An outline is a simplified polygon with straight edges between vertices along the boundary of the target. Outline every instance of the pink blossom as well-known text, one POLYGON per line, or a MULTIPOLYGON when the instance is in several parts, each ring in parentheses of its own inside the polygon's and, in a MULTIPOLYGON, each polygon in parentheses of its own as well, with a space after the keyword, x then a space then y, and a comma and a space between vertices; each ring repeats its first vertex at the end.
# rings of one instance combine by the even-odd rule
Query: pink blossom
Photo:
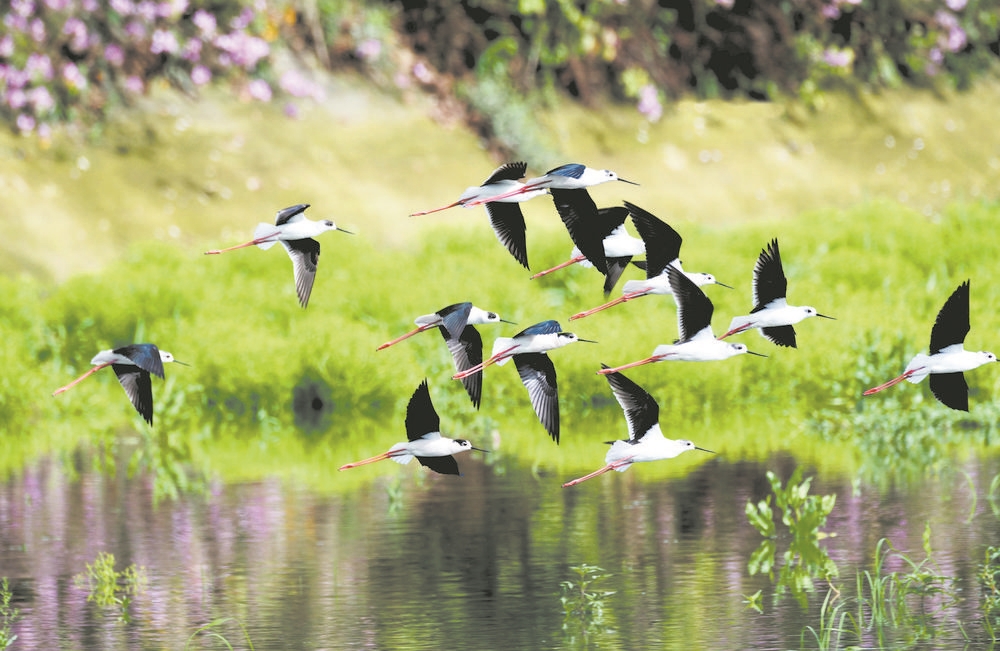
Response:
POLYGON ((40 18, 36 18, 31 21, 29 28, 30 35, 35 42, 40 44, 45 41, 46 31, 44 22, 40 18))
POLYGON ((647 84, 640 89, 637 110, 651 122, 656 122, 662 117, 662 106, 659 99, 659 95, 655 86, 651 84, 647 84))
POLYGON ((192 17, 192 21, 201 32, 202 36, 206 37, 210 37, 214 35, 217 27, 217 22, 215 16, 203 9, 198 9, 192 17))
POLYGON ((157 5, 156 10, 157 16, 161 18, 171 18, 179 16, 185 12, 189 5, 188 0, 168 0, 157 5))
POLYGON ((89 39, 86 26, 83 21, 75 17, 69 17, 66 21, 63 27, 62 33, 71 37, 69 46, 75 53, 83 53, 87 48, 89 39))
POLYGON ((232 19, 230 22, 230 26, 233 30, 238 31, 246 29, 252 21, 254 17, 253 10, 248 7, 244 7, 240 14, 232 19))
POLYGON ((269 102, 272 98, 272 91, 267 82, 261 79, 255 79, 250 82, 247 87, 250 96, 254 99, 265 102, 269 102))
POLYGON ((125 24, 124 30, 127 35, 134 40, 141 40, 145 38, 146 34, 146 28, 139 20, 132 20, 125 24))
POLYGON ((16 120, 16 126, 22 134, 27 134, 32 132, 35 128, 36 122, 33 116, 26 114, 19 114, 16 120))
POLYGON ((47 123, 43 123, 38 126, 37 132, 39 137, 45 140, 49 139, 52 134, 51 126, 47 123))
POLYGON ((9 34, 5 34, 0 40, 0 57, 7 58, 11 57, 14 52, 14 44, 13 37, 9 34))
POLYGON ((206 84, 211 81, 212 75, 211 71, 205 65, 195 65, 191 72, 191 79, 194 84, 200 86, 206 84))
POLYGON ((715 0, 717 5, 726 9, 732 9, 734 5, 734 0, 715 0))
POLYGON ((284 105, 283 111, 286 116, 291 119, 298 119, 300 115, 298 108, 294 103, 289 102, 284 105))
POLYGON ((153 32, 150 48, 150 52, 154 54, 162 54, 160 53, 172 54, 178 51, 179 45, 176 37, 172 32, 162 29, 158 29, 153 32))
POLYGON ((253 68, 259 60, 269 55, 270 51, 269 45, 262 39, 254 37, 242 32, 224 34, 216 37, 213 42, 216 47, 229 55, 229 59, 235 64, 243 67, 248 70, 253 68))
POLYGON ((39 53, 33 53, 29 55, 25 65, 24 71, 29 77, 42 79, 48 81, 52 79, 54 75, 53 66, 51 60, 47 55, 39 53))
POLYGON ((45 6, 51 10, 59 12, 64 11, 69 7, 71 3, 70 0, 45 0, 45 6))
POLYGON ((33 0, 11 0, 10 6, 14 13, 15 14, 26 18, 34 14, 35 10, 35 5, 33 0))
POLYGON ((828 4, 823 6, 820 13, 825 18, 829 20, 835 20, 840 17, 841 13, 840 9, 837 5, 833 4, 828 4))
POLYGON ((141 94, 144 89, 144 84, 142 80, 139 76, 133 75, 126 78, 124 84, 126 91, 135 94, 141 94))
POLYGON ((322 88, 316 83, 308 78, 297 70, 292 69, 284 73, 279 80, 279 85, 282 90, 295 97, 311 97, 321 102, 324 97, 324 93, 322 88))
POLYGON ((415 78, 422 83, 428 84, 432 83, 434 78, 432 73, 428 66, 422 62, 416 62, 412 69, 412 73, 415 78))
POLYGON ((10 108, 17 110, 23 108, 27 103, 27 95, 21 88, 17 88, 8 91, 7 96, 7 103, 10 108))
POLYGON ((74 89, 81 90, 87 87, 87 80, 76 65, 72 62, 68 62, 63 65, 62 72, 63 79, 74 89))
POLYGON ((136 14, 143 20, 148 23, 154 22, 156 17, 156 7, 154 3, 148 0, 144 0, 136 6, 136 14))
POLYGON ((946 5, 951 11, 958 12, 964 9, 967 4, 967 0, 945 0, 946 5))
POLYGON ((29 74, 25 71, 20 70, 13 66, 8 66, 6 69, 6 79, 8 89, 15 89, 22 88, 30 82, 29 74))
POLYGON ((203 46, 202 40, 195 38, 191 38, 185 44, 182 53, 182 58, 191 62, 196 62, 200 60, 201 53, 203 46))
POLYGON ((105 60, 113 66, 118 67, 122 66, 124 62, 124 51, 121 46, 115 43, 110 43, 105 47, 104 56, 105 60))
POLYGON ((51 111, 55 106, 55 102, 48 89, 44 86, 37 86, 27 92, 27 100, 33 107, 35 114, 42 114, 51 111))
POLYGON ((369 38, 362 41, 356 46, 355 53, 360 59, 367 61, 373 60, 380 55, 382 46, 380 41, 375 38, 369 38))
POLYGON ((852 58, 850 51, 846 50, 826 49, 822 55, 823 62, 832 67, 841 68, 845 68, 850 65, 852 58))
POLYGON ((125 16, 132 15, 135 11, 135 6, 132 0, 111 0, 109 2, 111 9, 120 15, 125 16))

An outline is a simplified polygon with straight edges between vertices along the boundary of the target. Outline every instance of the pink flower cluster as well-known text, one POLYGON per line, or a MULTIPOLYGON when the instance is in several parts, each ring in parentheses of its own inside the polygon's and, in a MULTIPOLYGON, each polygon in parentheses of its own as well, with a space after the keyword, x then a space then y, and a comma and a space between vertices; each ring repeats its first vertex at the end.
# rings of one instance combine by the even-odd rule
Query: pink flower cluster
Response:
MULTIPOLYGON (((270 44, 251 31, 260 10, 267 10, 266 2, 260 0, 251 6, 222 2, 219 9, 192 8, 192 0, 11 0, 0 5, 0 118, 5 118, 22 133, 48 133, 49 124, 70 118, 70 105, 91 107, 100 115, 107 102, 144 93, 153 77, 165 74, 172 80, 186 76, 194 87, 202 86, 225 74, 241 79, 249 97, 269 102, 273 95, 269 83, 254 76, 271 55, 270 44), (118 93, 107 94, 108 82, 118 93)), ((293 82, 294 94, 314 94, 293 82)))

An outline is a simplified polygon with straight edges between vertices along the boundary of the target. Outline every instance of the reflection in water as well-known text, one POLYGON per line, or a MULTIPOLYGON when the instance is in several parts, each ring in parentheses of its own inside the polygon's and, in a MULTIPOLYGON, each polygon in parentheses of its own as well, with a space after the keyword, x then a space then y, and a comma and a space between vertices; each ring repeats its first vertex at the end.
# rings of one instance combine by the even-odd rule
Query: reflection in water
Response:
MULTIPOLYGON (((21 649, 101 649, 182 648, 193 631, 219 617, 240 620, 258 649, 377 648, 562 648, 572 643, 564 632, 560 582, 574 577, 570 565, 595 564, 611 574, 599 587, 608 591, 600 648, 786 648, 798 646, 803 625, 815 625, 825 589, 813 594, 804 612, 793 598, 777 599, 766 577, 749 577, 746 563, 761 539, 743 513, 748 500, 760 501, 771 491, 762 465, 713 460, 681 480, 643 483, 641 473, 618 475, 571 490, 560 489, 561 479, 507 466, 501 473, 470 458, 461 479, 404 471, 401 479, 379 479, 348 495, 324 495, 273 480, 241 485, 211 485, 207 494, 154 505, 150 481, 83 471, 71 482, 58 461, 41 462, 0 486, 0 575, 9 576, 22 617, 15 627, 21 649), (102 615, 72 579, 101 551, 115 554, 118 570, 132 563, 147 568, 148 588, 134 599, 129 625, 102 615), (747 608, 743 596, 764 589, 763 616, 747 608), (396 498, 386 488, 401 480, 396 498)), ((964 465, 980 498, 976 501, 963 474, 926 482, 909 490, 854 490, 846 480, 813 480, 812 493, 838 495, 824 530, 838 534, 822 543, 840 569, 840 587, 850 589, 857 568, 869 569, 878 539, 888 536, 894 547, 920 557, 924 522, 931 522, 935 559, 942 574, 956 577, 968 599, 940 615, 940 635, 958 635, 951 621, 976 622, 975 573, 986 545, 997 542, 1000 526, 985 497, 997 463, 964 465)), ((237 646, 244 636, 232 620, 216 629, 237 646)), ((792 473, 793 461, 779 458, 768 465, 784 480, 792 473)), ((218 648, 210 638, 198 637, 194 648, 218 648)))

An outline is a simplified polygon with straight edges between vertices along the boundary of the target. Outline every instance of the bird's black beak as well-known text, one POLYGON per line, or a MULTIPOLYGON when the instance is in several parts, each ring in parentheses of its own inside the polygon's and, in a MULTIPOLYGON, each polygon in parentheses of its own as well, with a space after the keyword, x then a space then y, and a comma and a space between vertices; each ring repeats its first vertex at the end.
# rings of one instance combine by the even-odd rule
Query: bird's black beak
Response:
POLYGON ((817 312, 816 316, 832 320, 837 320, 833 317, 829 316, 818 313, 817 312))
POLYGON ((491 451, 471 446, 470 445, 470 449, 486 453, 488 453, 491 451))
POLYGON ((726 288, 733 289, 735 288, 733 287, 728 285, 720 282, 718 281, 717 280, 715 284, 716 284, 726 288))
POLYGON ((758 356, 763 358, 767 358, 768 356, 753 351, 747 350, 747 354, 758 356))
POLYGON ((191 367, 191 365, 189 364, 176 359, 174 359, 173 362, 174 363, 188 367, 191 367))
POLYGON ((577 341, 581 342, 592 343, 598 343, 597 341, 580 338, 578 336, 577 341))
POLYGON ((514 325, 518 325, 516 324, 518 323, 504 319, 503 320, 502 318, 498 320, 501 322, 506 323, 514 325))
POLYGON ((716 454, 716 452, 703 448, 697 446, 696 445, 694 449, 704 451, 709 453, 716 454))
POLYGON ((335 230, 342 232, 346 234, 352 235, 356 234, 354 232, 348 231, 342 228, 338 227, 335 230))
POLYGON ((639 184, 635 182, 619 177, 618 180, 625 183, 638 186, 639 184))

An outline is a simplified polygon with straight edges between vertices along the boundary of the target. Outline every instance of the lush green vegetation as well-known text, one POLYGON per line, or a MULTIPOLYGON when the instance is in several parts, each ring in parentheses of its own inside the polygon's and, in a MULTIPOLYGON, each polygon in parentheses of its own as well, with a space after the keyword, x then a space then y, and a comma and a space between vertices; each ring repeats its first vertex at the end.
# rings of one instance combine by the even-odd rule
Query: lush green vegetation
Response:
MULTIPOLYGON (((288 261, 280 252, 248 250, 211 258, 170 245, 140 245, 101 273, 78 276, 55 288, 26 278, 1 280, 4 295, 0 358, 7 371, 0 382, 5 474, 46 450, 70 450, 83 441, 99 445, 103 460, 132 457, 134 465, 175 476, 171 483, 183 490, 189 462, 237 477, 278 471, 302 473, 316 481, 343 460, 383 449, 403 435, 401 415, 412 387, 426 376, 446 431, 463 434, 488 447, 494 430, 502 438, 501 456, 563 470, 587 468, 604 453, 600 442, 625 430, 605 380, 594 373, 600 362, 615 364, 645 357, 654 346, 676 337, 675 308, 662 298, 645 298, 570 324, 568 315, 601 301, 599 276, 591 270, 571 269, 530 283, 486 230, 429 230, 412 252, 382 251, 362 237, 328 237, 312 303, 305 312, 296 306, 288 261), (565 442, 557 450, 541 433, 516 373, 506 368, 486 370, 482 412, 474 412, 452 375, 451 361, 438 336, 429 333, 376 355, 375 346, 408 329, 413 317, 466 298, 500 313, 520 326, 479 327, 488 348, 493 338, 550 317, 600 345, 580 344, 552 353, 559 375, 565 442), (54 399, 48 394, 84 370, 97 350, 135 341, 153 341, 192 367, 168 366, 166 382, 155 381, 156 420, 152 433, 135 415, 109 371, 54 399), (400 275, 421 280, 400 286, 400 275), (224 460, 239 449, 238 463, 224 460)), ((945 460, 991 442, 998 412, 991 406, 1000 378, 990 366, 971 374, 971 413, 954 413, 934 402, 925 386, 906 385, 862 400, 861 390, 898 373, 913 354, 926 348, 931 323, 945 298, 962 279, 972 278, 972 349, 991 349, 1000 295, 993 280, 993 250, 980 242, 994 227, 995 203, 954 203, 939 219, 929 219, 891 203, 869 203, 848 211, 815 212, 798 220, 724 228, 692 227, 685 232, 686 266, 708 270, 739 289, 707 288, 716 304, 716 326, 749 306, 750 269, 762 245, 779 235, 793 303, 810 303, 838 320, 800 324, 798 350, 775 349, 754 334, 743 339, 770 358, 742 358, 714 364, 659 363, 629 373, 659 400, 669 433, 740 458, 761 458, 781 448, 826 467, 867 468, 876 479, 939 468, 945 460)), ((538 260, 561 260, 568 243, 561 235, 546 238, 533 251, 538 260)), ((700 460, 688 458, 642 471, 645 477, 680 471, 700 460)))

